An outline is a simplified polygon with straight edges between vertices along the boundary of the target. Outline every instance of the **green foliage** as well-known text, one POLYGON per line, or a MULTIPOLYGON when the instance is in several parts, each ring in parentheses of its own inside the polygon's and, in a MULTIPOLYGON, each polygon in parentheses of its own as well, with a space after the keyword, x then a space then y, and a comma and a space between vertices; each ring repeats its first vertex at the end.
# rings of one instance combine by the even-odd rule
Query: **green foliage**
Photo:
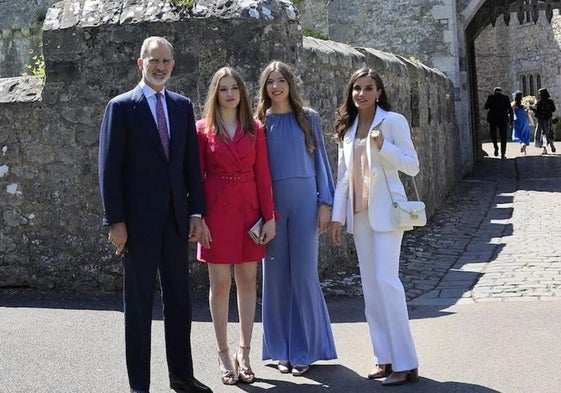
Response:
POLYGON ((189 11, 194 5, 194 0, 169 0, 170 5, 177 8, 181 9, 185 11, 189 11))
POLYGON ((323 40, 329 40, 329 37, 326 36, 320 33, 317 33, 313 31, 313 30, 309 28, 305 28, 303 32, 304 34, 304 35, 315 38, 323 40))
POLYGON ((45 62, 43 53, 41 53, 36 55, 32 56, 32 64, 28 64, 25 66, 26 70, 22 74, 22 76, 40 76, 44 81, 45 77, 45 62))

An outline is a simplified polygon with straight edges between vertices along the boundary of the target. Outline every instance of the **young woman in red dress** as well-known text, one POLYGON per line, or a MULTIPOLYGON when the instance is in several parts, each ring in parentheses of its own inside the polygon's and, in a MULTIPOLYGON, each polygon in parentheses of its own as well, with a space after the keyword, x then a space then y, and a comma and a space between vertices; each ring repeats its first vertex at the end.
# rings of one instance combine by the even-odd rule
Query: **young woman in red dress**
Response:
POLYGON ((238 382, 251 383, 255 380, 249 361, 249 354, 256 307, 256 280, 257 264, 264 256, 264 247, 275 235, 274 206, 266 143, 262 124, 254 119, 246 86, 238 72, 226 66, 215 72, 210 84, 202 118, 197 124, 201 168, 205 194, 206 214, 203 220, 203 236, 198 246, 197 259, 207 263, 210 283, 209 302, 218 348, 218 357, 221 370, 221 381, 228 386, 238 382), (232 270, 236 284, 238 312, 240 324, 239 347, 232 359, 229 350, 227 329, 232 270), (256 244, 247 232, 261 217, 265 219, 260 244, 256 244))

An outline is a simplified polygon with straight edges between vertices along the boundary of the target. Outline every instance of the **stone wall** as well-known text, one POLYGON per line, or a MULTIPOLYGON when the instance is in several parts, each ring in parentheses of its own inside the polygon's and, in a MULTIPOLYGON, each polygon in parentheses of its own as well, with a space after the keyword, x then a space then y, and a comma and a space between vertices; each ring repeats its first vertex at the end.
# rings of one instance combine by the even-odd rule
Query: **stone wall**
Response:
POLYGON ((362 47, 371 47, 405 57, 415 62, 420 62, 440 70, 452 81, 454 88, 452 96, 457 128, 463 139, 470 142, 463 145, 459 153, 462 158, 461 172, 464 176, 469 174, 476 157, 472 142, 474 138, 469 111, 470 95, 467 79, 466 57, 463 27, 459 22, 460 14, 473 0, 427 0, 419 1, 397 0, 298 0, 298 6, 302 14, 301 21, 305 31, 308 29, 328 36, 331 40, 362 47), (325 12, 325 3, 327 3, 327 16, 325 12), (327 34, 323 31, 327 23, 327 34))
MULTIPOLYGON (((98 133, 104 107, 110 98, 133 87, 140 77, 135 63, 142 40, 149 35, 166 35, 175 46, 177 64, 169 87, 192 98, 200 114, 210 76, 221 66, 230 65, 241 71, 254 97, 261 69, 275 58, 294 65, 301 77, 304 96, 322 114, 331 162, 335 171, 336 144, 331 142, 333 115, 348 77, 357 68, 368 65, 381 73, 395 109, 411 119, 414 141, 421 159, 420 192, 431 214, 461 178, 460 141, 453 112, 453 85, 440 71, 373 49, 354 48, 343 44, 302 37, 292 2, 271 0, 229 2, 199 1, 189 14, 181 17, 163 3, 150 0, 134 0, 135 6, 121 7, 114 1, 90 3, 86 10, 80 1, 65 0, 49 10, 43 35, 46 64, 45 86, 37 85, 37 78, 13 78, 0 81, 0 222, 0 287, 52 288, 79 291, 111 291, 121 288, 121 267, 107 242, 107 232, 101 225, 101 209, 97 179, 98 133)), ((321 272, 336 269, 343 264, 356 263, 350 240, 340 249, 329 246, 324 235, 321 244, 321 272)), ((195 286, 207 286, 204 264, 192 263, 195 286)))
MULTIPOLYGON (((363 67, 373 68, 381 75, 393 110, 403 114, 410 120, 413 141, 420 159, 421 169, 416 181, 421 197, 427 205, 428 214, 432 215, 436 209, 460 180, 464 169, 460 152, 463 142, 457 127, 454 111, 453 84, 444 74, 437 70, 429 68, 420 63, 414 63, 401 57, 374 49, 355 47, 340 43, 309 38, 304 38, 304 50, 298 64, 298 68, 303 78, 303 91, 313 105, 322 115, 326 139, 335 134, 333 127, 335 108, 340 105, 344 88, 353 71, 363 67)), ((340 249, 330 245, 323 239, 320 259, 323 269, 331 270, 355 261, 355 252, 350 235, 340 249)), ((330 159, 335 178, 337 156, 336 143, 328 142, 330 159)), ((407 187, 410 198, 415 198, 410 176, 401 176, 407 187)))
MULTIPOLYGON (((501 86, 504 94, 509 95, 516 90, 523 90, 521 79, 522 75, 541 75, 541 87, 547 87, 559 110, 553 116, 561 115, 561 59, 559 55, 561 48, 560 40, 561 36, 561 17, 558 10, 554 10, 554 15, 550 25, 545 16, 545 13, 541 12, 537 23, 530 21, 520 25, 514 14, 508 27, 501 18, 497 19, 495 27, 488 26, 475 41, 480 119, 480 129, 485 131, 481 134, 488 139, 488 127, 484 105, 487 95, 492 93, 494 86, 501 86)), ((534 92, 538 89, 534 79, 534 92)))
POLYGON ((0 77, 6 77, 19 76, 27 70, 25 65, 34 65, 33 56, 42 54, 41 43, 42 39, 41 34, 41 29, 47 9, 58 0, 0 0, 0 29, 1 33, 0 40, 0 77))
MULTIPOLYGON (((329 30, 329 5, 332 0, 296 0, 294 2, 299 12, 299 21, 305 34, 313 37, 322 36, 322 38, 328 38, 330 33, 329 30)), ((340 41, 344 43, 348 41, 340 41)))
POLYGON ((433 14, 435 6, 443 6, 443 0, 412 1, 408 0, 381 1, 361 0, 331 0, 329 4, 329 31, 330 39, 341 42, 350 42, 355 45, 365 46, 377 48, 382 46, 385 51, 408 57, 413 57, 433 67, 434 58, 448 52, 448 43, 443 38, 444 31, 448 29, 448 24, 435 23, 435 19, 433 14))

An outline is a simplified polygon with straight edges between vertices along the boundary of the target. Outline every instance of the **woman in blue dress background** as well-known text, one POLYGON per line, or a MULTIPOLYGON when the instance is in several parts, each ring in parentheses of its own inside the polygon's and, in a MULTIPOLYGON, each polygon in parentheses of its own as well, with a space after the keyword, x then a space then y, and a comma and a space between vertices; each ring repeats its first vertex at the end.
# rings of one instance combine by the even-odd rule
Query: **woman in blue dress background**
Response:
POLYGON ((272 359, 278 361, 278 371, 298 376, 303 375, 316 360, 328 360, 337 358, 328 312, 319 281, 318 270, 319 235, 327 231, 330 224, 334 185, 324 143, 320 116, 316 111, 303 106, 295 81, 295 77, 289 66, 275 60, 265 68, 261 75, 257 118, 266 125, 266 134, 275 205, 278 212, 276 237, 267 245, 263 274, 263 360, 272 359))
POLYGON ((514 100, 512 103, 513 113, 514 111, 514 117, 512 139, 515 142, 519 142, 521 145, 520 152, 526 154, 526 149, 530 142, 530 127, 527 112, 528 109, 522 104, 522 95, 523 95, 521 91, 515 91, 513 94, 514 100))

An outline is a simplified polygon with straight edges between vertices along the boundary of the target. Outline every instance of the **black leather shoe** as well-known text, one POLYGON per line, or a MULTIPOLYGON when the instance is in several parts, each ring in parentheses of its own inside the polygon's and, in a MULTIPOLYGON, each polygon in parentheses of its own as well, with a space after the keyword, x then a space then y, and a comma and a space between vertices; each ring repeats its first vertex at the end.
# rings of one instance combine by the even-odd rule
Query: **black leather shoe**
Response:
POLYGON ((194 378, 187 382, 171 382, 171 388, 177 393, 213 393, 211 389, 194 378))
POLYGON ((149 391, 145 390, 132 389, 132 387, 130 391, 132 393, 149 393, 149 391))

